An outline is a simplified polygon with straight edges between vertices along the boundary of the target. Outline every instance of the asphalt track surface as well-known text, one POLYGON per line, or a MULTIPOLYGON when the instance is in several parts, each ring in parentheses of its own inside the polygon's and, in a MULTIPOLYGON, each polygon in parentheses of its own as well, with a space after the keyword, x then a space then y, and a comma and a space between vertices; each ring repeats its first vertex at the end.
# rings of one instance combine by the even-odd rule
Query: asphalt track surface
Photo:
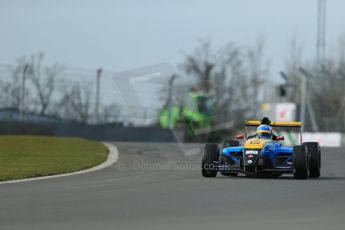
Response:
POLYGON ((103 170, 86 174, 46 180, 0 185, 0 230, 23 229, 27 230, 84 229, 148 229, 152 230, 173 229, 313 229, 345 229, 345 153, 340 149, 322 149, 323 153, 322 177, 319 179, 295 180, 291 175, 276 179, 268 179, 248 178, 243 176, 233 177, 202 178, 200 170, 201 155, 186 156, 178 144, 126 143, 116 143, 119 149, 119 162, 103 170))

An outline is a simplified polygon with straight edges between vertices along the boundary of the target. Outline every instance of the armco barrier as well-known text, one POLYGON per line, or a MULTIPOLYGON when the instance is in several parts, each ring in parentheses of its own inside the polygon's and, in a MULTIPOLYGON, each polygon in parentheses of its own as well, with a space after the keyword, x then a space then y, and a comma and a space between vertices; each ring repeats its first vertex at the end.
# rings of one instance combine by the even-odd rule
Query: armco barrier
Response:
POLYGON ((317 132, 315 133, 303 133, 303 140, 304 142, 313 141, 319 142, 320 146, 325 147, 341 147, 342 145, 342 135, 341 133, 333 132, 317 132))
MULTIPOLYGON (((0 122, 0 135, 14 135, 18 134, 35 135, 60 136, 71 137, 79 137, 102 141, 126 141, 149 142, 176 142, 173 132, 169 129, 164 129, 153 127, 126 127, 115 125, 89 125, 78 123, 32 123, 10 122, 0 122)), ((345 134, 333 132, 308 133, 303 133, 303 141, 315 141, 319 142, 321 146, 328 147, 339 147, 345 145, 345 134)), ((299 137, 298 133, 277 132, 277 135, 283 135, 285 138, 284 144, 289 145, 294 145, 298 144, 299 137)))
POLYGON ((100 125, 70 125, 68 126, 58 126, 55 130, 54 135, 59 136, 76 136, 85 138, 90 139, 104 141, 126 141, 149 142, 174 142, 175 140, 174 136, 171 130, 152 127, 138 128, 140 127, 124 127, 120 126, 100 125))
POLYGON ((343 132, 341 136, 342 137, 341 140, 341 146, 345 146, 345 135, 343 132))
POLYGON ((74 137, 78 137, 102 141, 126 141, 149 142, 176 142, 173 133, 170 129, 164 129, 153 127, 147 127, 143 128, 135 127, 126 127, 114 125, 90 125, 74 123, 45 123, 43 124, 37 123, 4 122, 0 122, 0 135, 15 135, 19 134, 30 135, 42 135, 53 136, 74 137))
MULTIPOLYGON (((343 146, 344 143, 345 145, 345 139, 344 134, 342 134, 338 132, 317 132, 313 133, 309 132, 304 132, 303 135, 303 142, 317 142, 323 147, 338 147, 343 146)), ((297 133, 281 132, 277 132, 276 131, 277 135, 281 135, 285 137, 284 144, 287 145, 295 145, 299 143, 299 141, 300 135, 297 133)))

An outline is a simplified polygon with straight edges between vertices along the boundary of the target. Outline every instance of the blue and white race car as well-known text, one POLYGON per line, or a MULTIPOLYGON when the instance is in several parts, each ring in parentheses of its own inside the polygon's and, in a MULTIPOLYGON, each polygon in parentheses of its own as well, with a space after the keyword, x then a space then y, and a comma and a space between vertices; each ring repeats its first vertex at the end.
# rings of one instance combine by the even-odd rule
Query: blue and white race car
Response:
POLYGON ((296 179, 305 179, 309 177, 317 178, 320 177, 321 159, 320 145, 316 142, 308 142, 302 143, 302 122, 282 122, 276 121, 270 122, 267 124, 262 124, 262 121, 245 121, 245 134, 236 135, 237 140, 229 140, 223 141, 221 145, 215 144, 206 144, 204 148, 204 154, 202 160, 202 175, 205 177, 216 177, 218 172, 226 176, 236 176, 240 173, 250 176, 268 176, 277 177, 283 174, 293 174, 296 179), (273 132, 272 127, 279 127, 285 129, 297 129, 299 133, 299 144, 294 146, 286 146, 281 143, 285 138, 284 136, 276 136, 273 132), (248 136, 247 131, 249 127, 253 127, 257 129, 256 134, 248 136))

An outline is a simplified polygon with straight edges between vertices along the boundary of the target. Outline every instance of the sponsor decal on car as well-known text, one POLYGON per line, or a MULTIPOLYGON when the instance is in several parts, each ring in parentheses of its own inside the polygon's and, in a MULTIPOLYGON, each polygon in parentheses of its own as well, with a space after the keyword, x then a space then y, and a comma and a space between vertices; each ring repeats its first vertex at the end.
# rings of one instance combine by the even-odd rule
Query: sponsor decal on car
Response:
POLYGON ((257 155, 258 153, 258 151, 254 150, 248 150, 245 152, 248 156, 248 154, 254 155, 257 155))

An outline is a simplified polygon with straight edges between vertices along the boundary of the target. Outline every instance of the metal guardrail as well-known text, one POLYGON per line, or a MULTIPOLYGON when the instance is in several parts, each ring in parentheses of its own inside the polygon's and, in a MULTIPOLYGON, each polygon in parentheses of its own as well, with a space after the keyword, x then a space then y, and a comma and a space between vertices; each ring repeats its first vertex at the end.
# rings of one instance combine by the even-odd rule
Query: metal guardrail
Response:
POLYGON ((163 129, 155 127, 126 127, 114 125, 93 125, 73 123, 69 124, 63 123, 47 123, 43 124, 35 123, 7 122, 0 122, 0 135, 44 135, 51 136, 74 137, 78 137, 101 141, 125 141, 148 142, 175 142, 176 140, 171 130, 169 129, 163 129))

